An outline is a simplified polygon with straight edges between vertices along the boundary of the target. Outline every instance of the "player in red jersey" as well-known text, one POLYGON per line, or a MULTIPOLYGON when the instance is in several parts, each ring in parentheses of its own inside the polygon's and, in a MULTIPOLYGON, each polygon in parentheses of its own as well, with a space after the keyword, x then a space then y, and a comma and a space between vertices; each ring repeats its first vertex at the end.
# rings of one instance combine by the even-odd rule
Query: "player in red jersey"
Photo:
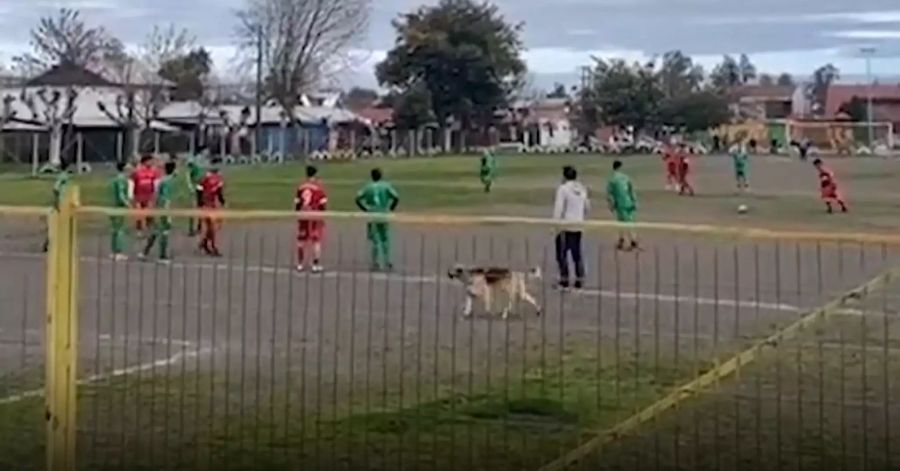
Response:
POLYGON ((839 186, 833 171, 826 167, 820 159, 815 159, 813 163, 818 172, 821 193, 820 194, 822 199, 826 205, 828 213, 833 213, 833 203, 837 203, 840 207, 842 212, 848 212, 848 208, 842 194, 839 190, 839 186))
POLYGON ((224 206, 225 204, 224 187, 224 181, 219 172, 219 167, 221 163, 221 159, 216 159, 211 162, 210 169, 200 182, 201 200, 201 207, 209 212, 202 218, 201 225, 201 241, 199 246, 202 251, 208 255, 216 257, 222 256, 217 244, 217 238, 221 223, 219 219, 215 217, 214 210, 224 206))
POLYGON ((694 196, 695 192, 690 180, 690 161, 687 153, 687 149, 682 145, 679 149, 676 157, 677 159, 677 165, 678 187, 679 195, 687 195, 694 196))
MULTIPOLYGON (((153 157, 150 155, 143 155, 140 164, 131 174, 131 183, 133 190, 133 195, 134 207, 137 209, 151 209, 154 203, 157 181, 161 178, 161 174, 158 168, 153 165, 153 157)), ((150 227, 152 218, 142 218, 140 216, 136 222, 136 228, 139 233, 144 231, 146 227, 150 227)))
MULTIPOLYGON (((324 235, 325 224, 323 220, 313 220, 299 219, 298 224, 297 247, 297 271, 304 271, 305 257, 310 247, 312 248, 313 258, 311 269, 313 273, 321 273, 323 269, 320 263, 321 251, 321 245, 324 235)), ((294 202, 296 211, 309 212, 325 211, 328 200, 325 190, 321 182, 316 176, 318 172, 316 167, 309 165, 306 169, 307 180, 300 185, 297 189, 294 202)))
POLYGON ((671 190, 680 191, 678 172, 678 162, 677 155, 672 146, 666 146, 663 152, 662 160, 665 166, 666 176, 666 183, 665 190, 671 190))

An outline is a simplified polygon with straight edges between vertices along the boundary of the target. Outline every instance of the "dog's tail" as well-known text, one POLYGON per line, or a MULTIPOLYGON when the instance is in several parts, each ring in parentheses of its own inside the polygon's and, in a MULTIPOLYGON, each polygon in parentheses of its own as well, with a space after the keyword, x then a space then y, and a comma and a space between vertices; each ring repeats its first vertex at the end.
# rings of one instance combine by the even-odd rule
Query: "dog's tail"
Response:
POLYGON ((538 266, 528 271, 530 272, 527 273, 527 274, 529 278, 538 280, 542 279, 542 270, 540 266, 538 266))

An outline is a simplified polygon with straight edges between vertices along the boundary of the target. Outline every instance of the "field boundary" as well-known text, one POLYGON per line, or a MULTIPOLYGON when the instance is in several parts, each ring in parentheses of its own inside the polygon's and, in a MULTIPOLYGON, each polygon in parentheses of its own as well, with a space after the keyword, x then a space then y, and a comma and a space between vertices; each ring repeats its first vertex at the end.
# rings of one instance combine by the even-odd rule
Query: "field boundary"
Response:
POLYGON ((800 319, 756 343, 705 373, 691 380, 649 406, 614 426, 604 433, 599 433, 593 438, 571 450, 555 460, 541 467, 539 471, 559 471, 629 434, 635 431, 644 424, 654 420, 667 411, 696 396, 704 389, 730 376, 755 361, 764 350, 791 338, 803 330, 842 311, 845 305, 883 287, 900 274, 900 268, 891 268, 859 286, 848 291, 831 301, 812 311, 800 319))
MULTIPOLYGON (((785 231, 746 227, 650 222, 622 223, 611 220, 591 220, 580 222, 569 222, 546 218, 503 216, 492 216, 430 215, 409 213, 373 213, 330 211, 302 213, 284 210, 218 210, 213 212, 197 209, 156 209, 140 210, 94 206, 80 206, 75 208, 77 216, 110 216, 204 218, 213 217, 217 219, 232 220, 262 219, 295 221, 299 218, 314 220, 351 220, 367 222, 379 221, 426 225, 458 226, 473 225, 521 225, 554 228, 554 229, 573 228, 589 231, 629 229, 746 239, 818 242, 836 242, 878 244, 889 246, 900 246, 900 235, 861 233, 847 233, 800 231, 785 231)), ((4 207, 0 207, 1 215, 4 207)))

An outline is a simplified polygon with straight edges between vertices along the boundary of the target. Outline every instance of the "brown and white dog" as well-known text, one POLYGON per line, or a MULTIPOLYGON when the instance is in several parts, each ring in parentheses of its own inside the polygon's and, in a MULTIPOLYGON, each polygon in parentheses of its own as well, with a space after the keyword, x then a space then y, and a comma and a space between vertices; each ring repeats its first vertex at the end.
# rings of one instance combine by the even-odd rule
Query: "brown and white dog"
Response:
POLYGON ((508 302, 502 312, 502 318, 506 320, 514 306, 515 301, 520 299, 532 305, 536 310, 536 315, 541 316, 541 308, 535 299, 528 291, 528 281, 532 279, 541 279, 542 275, 539 267, 527 272, 515 271, 506 268, 486 267, 465 267, 458 265, 448 272, 449 279, 460 281, 466 288, 466 300, 463 315, 467 317, 472 316, 473 301, 480 298, 483 302, 487 313, 491 313, 493 299, 499 294, 506 293, 508 302))

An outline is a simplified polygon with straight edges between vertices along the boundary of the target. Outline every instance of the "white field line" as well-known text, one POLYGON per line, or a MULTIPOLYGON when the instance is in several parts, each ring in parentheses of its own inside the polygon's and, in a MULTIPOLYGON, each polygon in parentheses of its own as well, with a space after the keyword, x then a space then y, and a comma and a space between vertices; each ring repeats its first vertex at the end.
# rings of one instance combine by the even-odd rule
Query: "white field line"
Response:
MULTIPOLYGON (((124 368, 116 369, 109 372, 94 374, 77 382, 78 385, 87 385, 120 377, 128 376, 149 370, 173 365, 182 361, 207 355, 214 351, 210 348, 201 348, 191 351, 177 353, 167 358, 161 359, 124 368)), ((0 399, 0 405, 10 404, 22 401, 27 399, 44 396, 44 388, 39 388, 8 396, 0 399)))
MULTIPOLYGON (((413 283, 444 284, 455 285, 459 283, 441 276, 421 276, 396 274, 343 271, 327 271, 322 274, 297 273, 293 268, 261 265, 251 265, 245 266, 239 263, 185 263, 177 262, 172 264, 172 268, 194 268, 224 271, 228 270, 271 275, 285 275, 321 279, 348 278, 353 277, 361 281, 396 281, 413 283)), ((589 296, 626 301, 649 301, 665 303, 728 307, 747 309, 758 309, 794 313, 803 312, 805 308, 790 304, 756 300, 738 300, 726 298, 716 298, 641 292, 618 292, 607 290, 585 289, 572 295, 589 296)), ((0 253, 0 257, 5 256, 34 259, 42 259, 44 254, 18 253, 0 253)), ((82 262, 95 263, 109 262, 109 259, 97 257, 81 257, 82 262)), ((861 311, 845 308, 841 313, 851 315, 860 315, 861 311)))

